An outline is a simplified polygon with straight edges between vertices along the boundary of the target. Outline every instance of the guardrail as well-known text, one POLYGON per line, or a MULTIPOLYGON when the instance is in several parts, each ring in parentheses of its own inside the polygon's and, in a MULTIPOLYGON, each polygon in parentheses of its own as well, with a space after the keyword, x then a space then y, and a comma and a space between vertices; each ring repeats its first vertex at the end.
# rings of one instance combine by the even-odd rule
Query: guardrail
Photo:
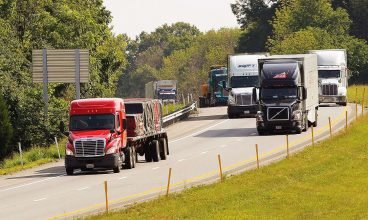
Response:
POLYGON ((196 102, 193 102, 193 103, 185 107, 185 108, 172 113, 171 114, 166 116, 162 119, 164 126, 168 126, 167 125, 171 123, 169 122, 173 122, 177 119, 181 119, 188 116, 190 112, 191 111, 196 108, 196 102))

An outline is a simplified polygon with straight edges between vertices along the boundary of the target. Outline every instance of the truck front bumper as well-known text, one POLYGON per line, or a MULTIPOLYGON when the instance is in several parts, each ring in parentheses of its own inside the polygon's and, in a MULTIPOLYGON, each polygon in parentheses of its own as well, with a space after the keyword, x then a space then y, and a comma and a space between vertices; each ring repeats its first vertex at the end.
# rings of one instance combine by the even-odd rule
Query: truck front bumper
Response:
POLYGON ((258 109, 258 105, 243 106, 229 105, 228 106, 227 111, 229 116, 230 115, 255 115, 257 113, 258 109))
POLYGON ((302 130, 302 122, 300 121, 286 121, 282 122, 282 121, 277 122, 257 121, 256 127, 257 125, 257 131, 262 132, 268 132, 287 131, 293 131, 302 130))
POLYGON ((319 97, 319 102, 322 103, 346 103, 347 101, 347 100, 346 96, 329 96, 331 95, 327 96, 321 95, 319 97))
POLYGON ((90 168, 104 168, 111 169, 116 167, 119 166, 119 155, 117 154, 110 154, 100 157, 78 157, 66 155, 65 158, 65 167, 68 169, 90 168))

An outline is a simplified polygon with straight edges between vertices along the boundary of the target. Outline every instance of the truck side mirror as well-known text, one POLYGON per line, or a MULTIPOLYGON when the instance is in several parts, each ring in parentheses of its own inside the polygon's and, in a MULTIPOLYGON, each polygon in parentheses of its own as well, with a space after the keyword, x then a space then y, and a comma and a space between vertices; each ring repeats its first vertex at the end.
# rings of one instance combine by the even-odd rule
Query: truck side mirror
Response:
POLYGON ((252 98, 255 103, 259 102, 258 101, 257 96, 257 88, 255 88, 257 87, 253 88, 252 93, 252 98))
POLYGON ((122 126, 125 131, 127 128, 127 119, 123 119, 123 123, 122 126))
POLYGON ((305 100, 307 99, 307 89, 303 87, 302 91, 303 91, 302 95, 302 99, 305 100))
POLYGON ((225 90, 227 88, 225 79, 223 82, 222 80, 222 86, 225 90))
POLYGON ((65 124, 62 120, 61 122, 60 120, 59 127, 60 132, 66 136, 69 136, 69 132, 67 131, 65 131, 65 124))

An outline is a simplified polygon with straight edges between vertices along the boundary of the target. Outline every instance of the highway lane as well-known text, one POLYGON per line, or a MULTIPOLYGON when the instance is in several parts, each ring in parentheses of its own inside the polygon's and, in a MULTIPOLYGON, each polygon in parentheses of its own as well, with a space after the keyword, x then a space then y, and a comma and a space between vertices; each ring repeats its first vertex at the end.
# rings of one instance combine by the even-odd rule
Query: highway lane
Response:
MULTIPOLYGON (((170 150, 171 154, 167 160, 156 163, 144 163, 142 157, 138 157, 140 161, 135 169, 125 170, 118 174, 114 174, 109 171, 82 172, 66 177, 62 161, 12 175, 0 177, 0 216, 6 216, 6 219, 29 219, 66 218, 104 208, 104 200, 103 181, 108 181, 110 204, 122 204, 146 198, 152 195, 165 194, 166 189, 168 169, 172 167, 172 186, 179 189, 190 186, 193 182, 207 177, 216 176, 218 172, 217 154, 221 155, 223 167, 226 171, 255 160, 255 144, 259 144, 259 151, 261 158, 279 152, 285 152, 285 135, 277 135, 259 136, 255 130, 255 118, 226 119, 226 107, 217 107, 215 108, 200 109, 200 114, 188 120, 173 125, 168 128, 170 150)), ((345 118, 345 107, 331 106, 319 108, 319 124, 315 131, 316 135, 322 129, 326 134, 329 116, 335 121, 343 122, 345 118)), ((293 145, 310 143, 310 130, 299 135, 290 135, 290 141, 293 145)), ((354 106, 347 106, 348 113, 353 112, 354 106)), ((354 114, 349 114, 351 119, 354 114)))

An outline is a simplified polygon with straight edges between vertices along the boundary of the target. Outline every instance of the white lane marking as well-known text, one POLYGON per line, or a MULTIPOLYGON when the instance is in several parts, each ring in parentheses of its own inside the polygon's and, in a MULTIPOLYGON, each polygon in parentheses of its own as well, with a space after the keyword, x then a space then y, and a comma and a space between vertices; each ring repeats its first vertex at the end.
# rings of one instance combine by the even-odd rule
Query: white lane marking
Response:
POLYGON ((200 154, 205 154, 209 152, 207 151, 203 151, 205 152, 201 152, 200 154))
POLYGON ((215 124, 215 125, 208 127, 192 134, 178 139, 171 141, 169 141, 169 143, 173 143, 187 138, 197 135, 203 132, 219 125, 223 123, 228 121, 230 119, 226 119, 226 120, 220 122, 215 124))
POLYGON ((152 170, 155 170, 161 168, 159 167, 156 167, 152 168, 152 170))
POLYGON ((182 162, 183 161, 187 159, 179 159, 178 162, 182 162))
POLYGON ((118 180, 126 179, 128 177, 124 176, 117 179, 120 179, 118 180))
POLYGON ((91 188, 89 187, 85 187, 77 189, 79 191, 85 190, 91 188))
POLYGON ((39 198, 41 199, 32 200, 35 202, 40 202, 38 201, 46 200, 46 198, 39 198))
POLYGON ((0 192, 3 192, 11 190, 20 188, 35 184, 42 182, 48 181, 62 176, 66 176, 66 174, 63 174, 58 176, 52 177, 51 177, 41 180, 25 184, 9 188, 2 190, 0 190, 0 192))

